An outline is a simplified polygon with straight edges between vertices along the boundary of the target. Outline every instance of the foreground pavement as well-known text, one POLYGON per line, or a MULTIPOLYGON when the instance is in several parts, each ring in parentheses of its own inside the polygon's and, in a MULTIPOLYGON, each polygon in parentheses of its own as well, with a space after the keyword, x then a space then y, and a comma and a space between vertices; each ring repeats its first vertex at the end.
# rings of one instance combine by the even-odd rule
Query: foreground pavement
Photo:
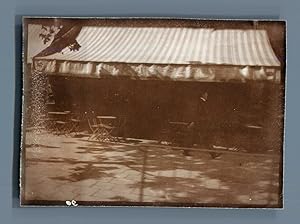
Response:
POLYGON ((185 203, 195 203, 219 205, 238 205, 275 206, 279 204, 279 183, 280 159, 279 155, 270 154, 260 155, 245 153, 224 153, 215 159, 205 150, 192 150, 186 155, 182 149, 163 146, 156 146, 146 141, 125 144, 101 143, 87 140, 87 137, 74 137, 58 136, 46 133, 35 134, 31 132, 27 132, 24 155, 25 163, 23 169, 25 174, 23 189, 25 201, 57 201, 76 200, 79 204, 85 202, 160 202, 185 203))

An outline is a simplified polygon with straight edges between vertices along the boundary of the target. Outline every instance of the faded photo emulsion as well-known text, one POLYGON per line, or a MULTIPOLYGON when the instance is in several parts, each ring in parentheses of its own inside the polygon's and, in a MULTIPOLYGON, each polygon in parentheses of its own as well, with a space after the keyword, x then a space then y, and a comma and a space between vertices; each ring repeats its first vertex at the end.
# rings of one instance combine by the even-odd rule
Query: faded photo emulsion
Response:
POLYGON ((283 155, 286 55, 286 26, 284 21, 245 20, 211 20, 189 19, 137 18, 36 18, 25 17, 23 21, 23 102, 21 148, 20 188, 21 206, 141 206, 204 207, 257 208, 283 208, 283 155))

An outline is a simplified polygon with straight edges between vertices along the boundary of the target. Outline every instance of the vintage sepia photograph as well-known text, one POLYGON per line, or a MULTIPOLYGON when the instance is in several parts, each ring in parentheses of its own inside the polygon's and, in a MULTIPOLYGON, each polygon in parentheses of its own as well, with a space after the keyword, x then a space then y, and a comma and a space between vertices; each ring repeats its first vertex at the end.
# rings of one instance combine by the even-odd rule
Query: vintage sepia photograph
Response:
POLYGON ((283 208, 284 119, 286 67, 286 21, 268 20, 215 20, 168 18, 90 18, 24 17, 23 22, 23 96, 20 177, 20 194, 21 206, 156 206, 179 207, 266 208, 283 208))

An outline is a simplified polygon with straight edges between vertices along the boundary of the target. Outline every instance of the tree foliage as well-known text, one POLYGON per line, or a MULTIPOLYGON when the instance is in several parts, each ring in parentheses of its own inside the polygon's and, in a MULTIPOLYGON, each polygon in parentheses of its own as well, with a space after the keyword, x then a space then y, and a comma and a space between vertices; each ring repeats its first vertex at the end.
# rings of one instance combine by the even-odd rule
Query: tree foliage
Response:
POLYGON ((42 24, 41 30, 39 34, 39 36, 42 40, 44 44, 51 42, 49 46, 44 50, 37 55, 42 56, 44 56, 60 52, 67 47, 72 51, 77 51, 79 50, 81 46, 77 41, 76 39, 82 27, 81 24, 67 23, 62 22, 58 23, 56 22, 52 24, 42 24))

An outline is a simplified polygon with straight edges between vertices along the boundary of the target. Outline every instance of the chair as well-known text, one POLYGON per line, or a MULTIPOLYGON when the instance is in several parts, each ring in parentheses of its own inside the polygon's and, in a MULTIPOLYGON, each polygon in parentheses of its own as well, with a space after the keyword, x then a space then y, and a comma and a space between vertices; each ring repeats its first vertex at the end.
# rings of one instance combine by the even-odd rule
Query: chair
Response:
POLYGON ((91 133, 88 139, 89 140, 94 139, 97 134, 99 130, 99 126, 97 122, 96 116, 95 116, 94 112, 85 112, 86 120, 87 120, 89 129, 91 133))
POLYGON ((79 113, 71 113, 67 124, 66 125, 66 134, 73 137, 74 136, 78 135, 81 130, 81 125, 84 119, 84 115, 79 113))
POLYGON ((91 134, 88 140, 95 139, 101 142, 112 141, 116 141, 116 138, 111 134, 112 132, 115 128, 112 123, 108 122, 104 122, 96 116, 94 112, 93 111, 89 113, 85 113, 87 114, 87 119, 89 128, 91 132, 91 134))
POLYGON ((99 122, 99 127, 100 125, 98 136, 98 140, 101 141, 105 141, 116 142, 118 138, 113 136, 113 131, 116 130, 116 124, 115 126, 116 121, 114 120, 103 120, 100 118, 98 118, 99 122))
POLYGON ((63 135, 67 136, 67 129, 68 119, 71 113, 70 111, 64 111, 62 112, 57 111, 53 112, 48 112, 50 124, 51 126, 50 131, 52 128, 53 133, 57 135, 63 135))

